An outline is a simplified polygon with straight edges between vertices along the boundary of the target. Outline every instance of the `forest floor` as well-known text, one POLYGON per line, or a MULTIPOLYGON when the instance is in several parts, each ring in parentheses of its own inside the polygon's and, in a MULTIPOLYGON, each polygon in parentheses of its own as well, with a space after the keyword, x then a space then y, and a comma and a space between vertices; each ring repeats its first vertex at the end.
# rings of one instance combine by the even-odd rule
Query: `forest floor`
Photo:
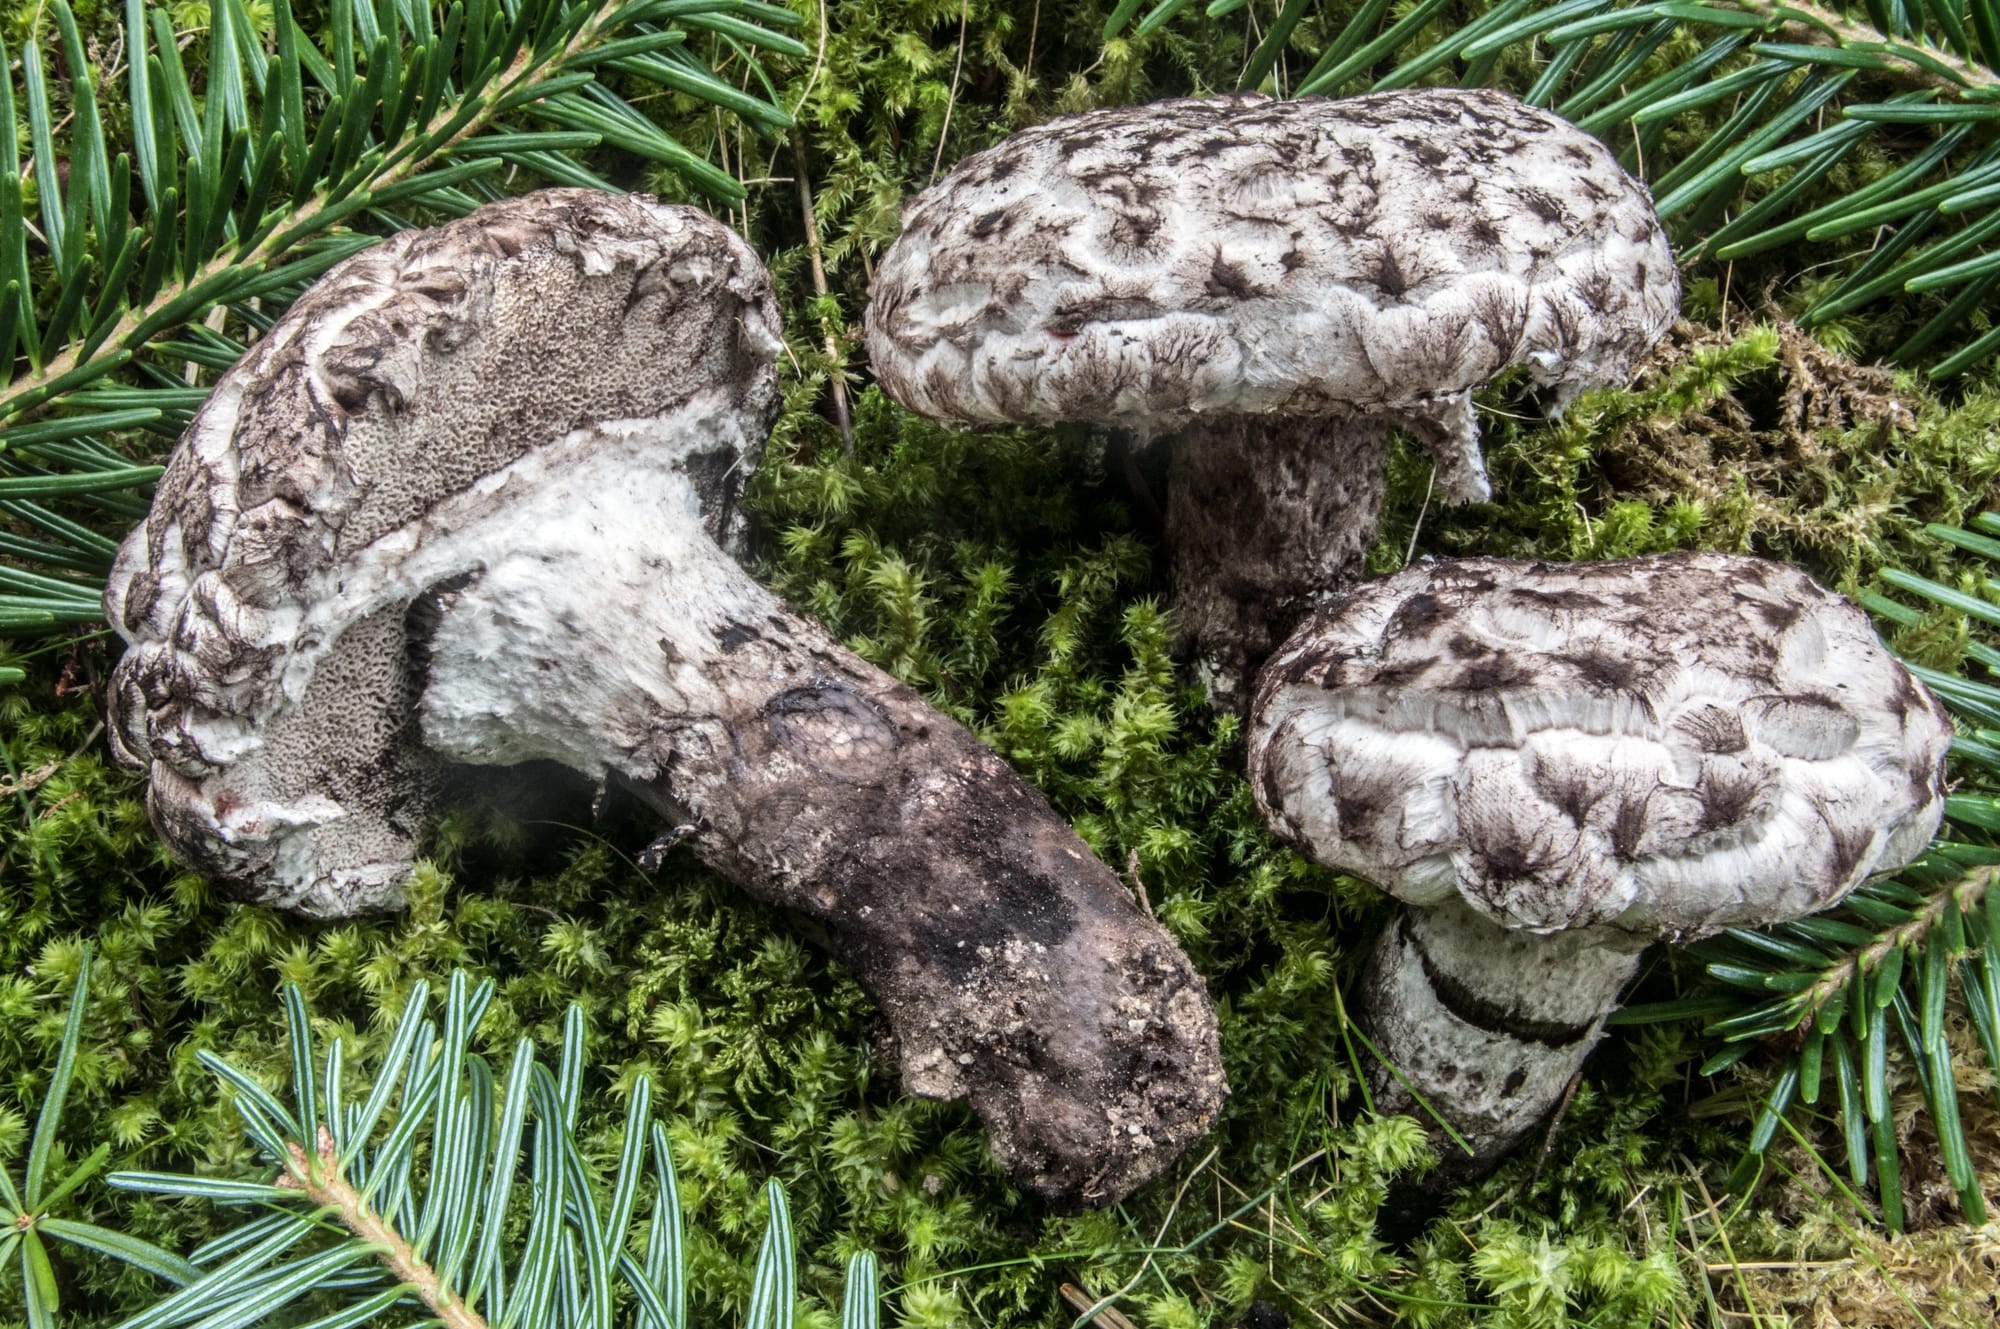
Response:
MULTIPOLYGON (((762 142, 692 113, 677 132, 746 183, 746 202, 719 211, 765 254, 790 309, 785 412, 750 491, 761 579, 993 744, 1149 902, 1204 973, 1220 1009, 1231 1096, 1214 1136, 1153 1187, 1104 1212, 1054 1214, 1007 1183, 965 1109, 905 1098, 871 1048, 873 1010, 851 978, 683 850, 649 874, 636 861, 655 832, 635 808, 548 771, 491 780, 444 821, 401 915, 317 923, 230 901, 170 861, 147 823, 141 777, 113 766, 103 739, 104 682, 119 647, 100 629, 0 643, 0 664, 25 672, 0 698, 0 1152, 23 1156, 85 945, 96 971, 57 1170, 108 1142, 119 1165, 247 1175, 260 1166, 197 1053, 214 1051, 277 1083, 290 1069, 276 987, 296 981, 355 1066, 368 1064, 415 984, 465 969, 499 984, 477 1045, 499 1052, 523 1034, 553 1044, 568 1005, 582 1006, 594 1040, 582 1135, 596 1157, 617 1153, 621 1095, 651 1074, 683 1183, 696 1316, 741 1317, 769 1176, 790 1192, 808 1326, 831 1326, 846 1254, 878 1251, 892 1319, 923 1329, 1063 1325, 1104 1295, 1111 1329, 1409 1325, 1974 1326, 2000 1318, 2000 1228, 1965 1226, 1911 1063, 1892 1054, 1885 1069, 1908 1204, 1903 1234, 1883 1231, 1879 1198, 1850 1169, 1832 1098, 1796 1106, 1749 1186, 1727 1185, 1796 1040, 1768 1038, 1725 1067, 1700 1017, 1617 1028, 1546 1139, 1446 1203, 1414 1239, 1392 1240, 1381 1210, 1393 1182, 1427 1166, 1421 1130, 1367 1108, 1343 995, 1388 911, 1377 890, 1304 863, 1264 830, 1241 775, 1241 740, 1172 658, 1156 493, 1136 488, 1111 439, 1088 430, 951 432, 909 416, 870 385, 856 334, 872 256, 894 231, 897 203, 966 152, 1055 111, 1228 86, 1243 43, 1206 51, 1198 35, 1101 50, 1081 10, 1064 33, 1030 0, 957 5, 857 1, 832 6, 814 60, 773 66, 801 134, 762 142), (852 423, 849 451, 831 398, 838 367, 852 423), (800 169, 812 188, 813 236, 802 225, 800 169)), ((1847 594, 1888 590, 1886 568, 1962 585, 1966 560, 1926 531, 2000 505, 2000 398, 1990 366, 1944 385, 1875 363, 1907 320, 1871 315, 1800 331, 1807 297, 1785 259, 1739 269, 1710 260, 1688 268, 1685 318, 1629 390, 1591 394, 1553 423, 1516 378, 1479 398, 1494 503, 1440 508, 1422 451, 1399 442, 1372 572, 1427 554, 1585 559, 1711 548, 1788 559, 1847 594)), ((1954 995, 1947 1030, 1978 1189, 2000 1206, 2000 1109, 1972 1022, 1954 995)), ((78 1213, 184 1251, 221 1228, 210 1209, 86 1190, 78 1213)), ((158 1294, 150 1275, 80 1257, 54 1271, 74 1323, 112 1323, 158 1294)), ((1952 671, 1977 633, 1961 615, 1925 612, 1885 633, 1906 659, 1952 671)), ((1705 993, 1697 960, 1655 952, 1634 1001, 1705 993)), ((631 165, 621 182, 681 194, 675 178, 631 165)), ((134 460, 160 459, 162 441, 133 434, 134 460)))

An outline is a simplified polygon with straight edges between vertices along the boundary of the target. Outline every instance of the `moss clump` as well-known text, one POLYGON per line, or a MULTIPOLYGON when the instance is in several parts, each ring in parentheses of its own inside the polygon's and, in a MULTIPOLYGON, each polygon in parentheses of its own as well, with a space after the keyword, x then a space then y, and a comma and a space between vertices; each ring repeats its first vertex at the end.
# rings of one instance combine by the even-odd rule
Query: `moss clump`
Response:
POLYGON ((1755 554, 1801 564, 1826 584, 1850 594, 1871 587, 1884 566, 1948 576, 1954 561, 1950 550, 1922 533, 1926 522, 1957 524, 1994 502, 2000 473, 2000 394, 1969 384, 1949 398, 1922 386, 1916 377, 1858 364, 1830 351, 1781 317, 1754 322, 1731 310, 1730 332, 1683 322, 1652 356, 1630 391, 1589 392, 1560 421, 1548 422, 1511 379, 1481 397, 1486 452, 1497 502, 1451 510, 1424 503, 1429 463, 1413 450, 1400 451, 1375 570, 1392 570, 1410 548, 1443 556, 1471 553, 1562 559, 1604 558, 1698 548, 1755 554))

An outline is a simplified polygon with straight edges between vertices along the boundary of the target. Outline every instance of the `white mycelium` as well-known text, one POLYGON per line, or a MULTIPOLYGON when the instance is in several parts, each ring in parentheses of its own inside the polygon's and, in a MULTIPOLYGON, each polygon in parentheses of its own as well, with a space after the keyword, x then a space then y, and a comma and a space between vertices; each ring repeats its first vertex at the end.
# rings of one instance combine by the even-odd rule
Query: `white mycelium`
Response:
POLYGON ((1872 873, 1902 866, 1923 851, 1941 819, 1950 724, 1937 700, 1883 647, 1862 610, 1785 565, 1723 554, 1688 554, 1562 566, 1483 559, 1425 562, 1342 595, 1301 626, 1261 673, 1249 744, 1252 784, 1270 823, 1319 862, 1369 879, 1415 908, 1379 946, 1364 997, 1389 1055, 1478 1145, 1502 1147, 1541 1116, 1590 1048, 1644 944, 1789 919, 1832 905, 1872 873))

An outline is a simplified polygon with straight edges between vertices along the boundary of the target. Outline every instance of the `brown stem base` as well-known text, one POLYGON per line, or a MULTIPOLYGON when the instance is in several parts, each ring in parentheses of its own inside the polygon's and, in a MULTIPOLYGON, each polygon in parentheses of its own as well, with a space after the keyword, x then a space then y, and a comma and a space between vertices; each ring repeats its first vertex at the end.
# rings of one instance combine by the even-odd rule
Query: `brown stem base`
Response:
POLYGON ((720 733, 694 744, 680 731, 644 791, 668 816, 692 815, 704 859, 762 899, 798 914, 883 1008, 905 1088, 921 1096, 968 1100, 988 1129, 995 1157, 1025 1187, 1057 1203, 1109 1204, 1164 1170, 1214 1122, 1224 1092, 1215 1015, 1203 983, 1173 940, 1031 787, 964 728, 828 639, 817 624, 782 611, 765 616, 735 650, 720 733))

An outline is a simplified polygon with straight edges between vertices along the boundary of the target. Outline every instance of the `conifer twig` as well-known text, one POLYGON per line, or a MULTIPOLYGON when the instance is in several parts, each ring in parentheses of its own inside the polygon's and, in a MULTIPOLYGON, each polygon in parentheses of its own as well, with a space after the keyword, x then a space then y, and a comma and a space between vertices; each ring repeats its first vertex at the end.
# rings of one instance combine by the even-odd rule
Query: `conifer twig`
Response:
POLYGON ((1899 61, 1896 77, 1917 86, 1958 94, 1977 88, 2000 89, 2000 73, 1954 55, 1949 45, 1924 45, 1913 57, 1904 43, 1889 39, 1869 25, 1855 22, 1842 14, 1805 0, 1784 4, 1773 0, 1709 0, 1713 8, 1729 8, 1778 22, 1774 35, 1787 41, 1833 49, 1866 49, 1899 61))
POLYGON ((287 1189, 297 1189, 318 1205, 333 1212, 351 1233, 375 1250, 383 1264, 435 1314, 446 1329, 489 1329, 486 1320, 469 1307, 389 1222, 385 1220, 345 1178, 340 1167, 337 1148, 329 1131, 319 1128, 315 1157, 296 1141, 288 1142, 291 1156, 289 1168, 276 1184, 287 1189))
MULTIPOLYGON (((622 1147, 608 1178, 586 1161, 576 1136, 578 1105, 587 1064, 583 1012, 574 1004, 565 1012, 560 1060, 541 1066, 529 1039, 519 1039, 503 1081, 496 1079, 471 1042, 495 995, 495 983, 454 972, 440 1020, 430 1018, 429 984, 417 982, 369 1090, 343 1095, 344 1047, 339 1039, 316 1057, 309 1010, 295 984, 281 991, 292 1061, 291 1106, 220 1056, 199 1057, 230 1089, 245 1132, 279 1173, 272 1183, 153 1172, 116 1172, 107 1179, 114 1189, 257 1207, 258 1212, 184 1261, 133 1237, 56 1219, 51 1232, 165 1277, 177 1287, 122 1328, 201 1323, 210 1329, 304 1320, 290 1308, 309 1298, 345 1304, 315 1324, 372 1324, 398 1304, 416 1297, 442 1329, 488 1329, 493 1323, 547 1329, 610 1329, 613 1304, 632 1306, 639 1329, 675 1329, 686 1324, 687 1276, 681 1203, 665 1125, 652 1115, 653 1083, 641 1074, 628 1089, 622 1147), (649 1169, 655 1182, 642 1254, 634 1242, 643 1176, 649 1169), (531 1183, 525 1192, 514 1184, 526 1161, 531 1183), (395 1281, 388 1285, 363 1263, 372 1260, 395 1281)), ((789 1329, 796 1300, 795 1246, 782 1185, 765 1186, 767 1221, 750 1289, 749 1329, 789 1329)), ((875 1260, 864 1252, 850 1258, 840 1329, 879 1329, 875 1260)), ((64 1060, 73 1055, 78 1019, 73 1002, 64 1060)), ((0 1166, 0 1198, 13 1193, 0 1166)))
POLYGON ((1844 998, 1849 984, 1879 968, 1889 953, 1921 944, 1939 924, 1948 908, 1955 908, 1962 914, 1975 910, 1986 894, 2000 868, 1984 867, 1971 870, 1960 883, 1929 898, 1907 921, 1884 932, 1877 941, 1859 949, 1822 973, 1821 977, 1795 1000, 1802 1025, 1813 1019, 1827 1004, 1844 998))
MULTIPOLYGON (((429 122, 405 135, 398 150, 385 157, 377 172, 348 196, 369 194, 416 177, 422 169, 484 130, 545 72, 554 72, 598 43, 606 27, 613 23, 625 7, 619 0, 605 0, 596 13, 557 51, 544 57, 526 46, 484 91, 467 99, 479 108, 467 116, 465 102, 443 104, 429 122), (463 117, 463 123, 422 156, 408 149, 463 117)), ((266 228, 265 239, 245 254, 225 244, 193 273, 177 283, 164 283, 151 301, 130 306, 89 354, 99 358, 120 349, 136 351, 152 336, 135 337, 160 311, 230 270, 249 276, 262 271, 274 258, 317 229, 315 225, 329 211, 351 212, 351 203, 331 199, 323 193, 281 225, 266 228)), ((88 342, 73 342, 36 371, 17 377, 0 392, 0 416, 25 413, 14 404, 25 399, 34 406, 57 398, 49 389, 80 368, 88 342)))

